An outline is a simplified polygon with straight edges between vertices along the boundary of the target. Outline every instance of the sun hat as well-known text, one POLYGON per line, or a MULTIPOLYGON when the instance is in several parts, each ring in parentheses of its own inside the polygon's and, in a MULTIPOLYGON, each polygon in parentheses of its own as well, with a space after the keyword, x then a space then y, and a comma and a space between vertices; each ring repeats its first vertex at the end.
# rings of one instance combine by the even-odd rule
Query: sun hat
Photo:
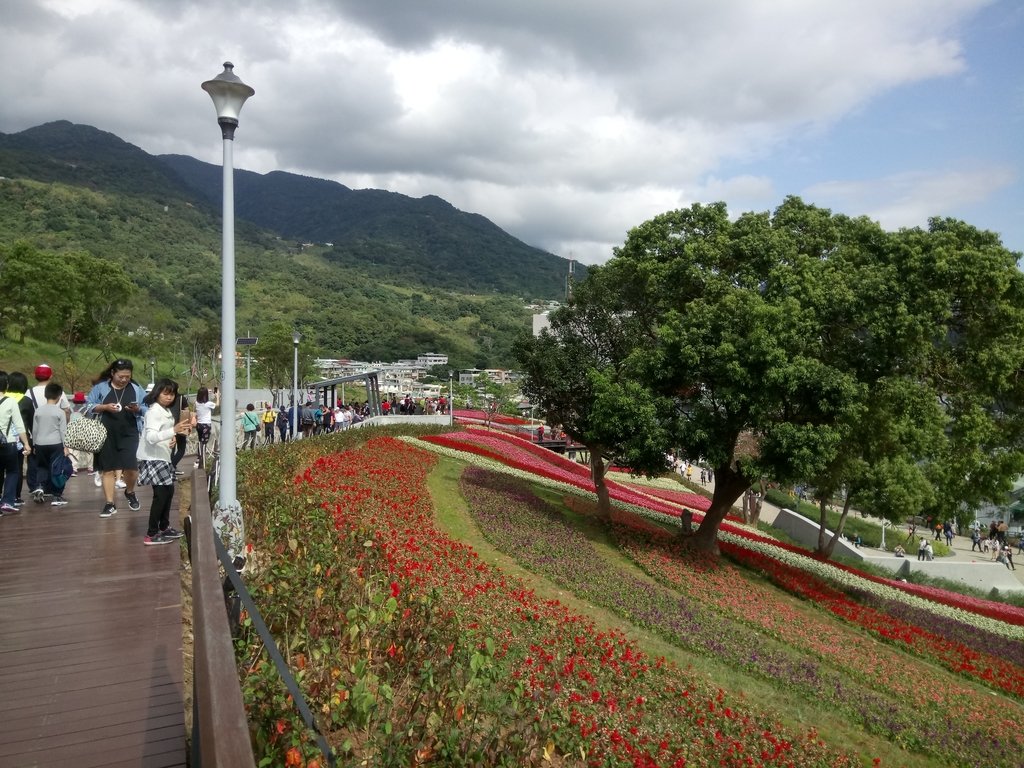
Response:
POLYGON ((86 401, 86 396, 83 391, 79 391, 74 393, 73 397, 72 402, 76 404, 84 404, 86 401))
POLYGON ((37 366, 34 371, 34 376, 37 381, 43 381, 52 377, 53 370, 49 365, 44 363, 37 366))

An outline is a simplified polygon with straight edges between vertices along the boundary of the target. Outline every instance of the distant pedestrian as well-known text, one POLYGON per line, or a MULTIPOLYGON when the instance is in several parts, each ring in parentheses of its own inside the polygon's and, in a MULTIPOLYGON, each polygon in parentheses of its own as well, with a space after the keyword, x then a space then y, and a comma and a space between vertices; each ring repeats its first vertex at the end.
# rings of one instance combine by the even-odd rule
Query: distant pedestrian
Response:
POLYGON ((918 550, 918 561, 925 561, 926 551, 929 545, 926 539, 922 536, 920 539, 918 550))
POLYGON ((264 445, 268 446, 274 443, 275 432, 274 431, 277 414, 270 403, 266 403, 264 412, 261 418, 261 422, 264 430, 264 445))
POLYGON ((198 442, 198 454, 196 467, 206 468, 207 448, 212 430, 212 418, 214 410, 219 406, 219 390, 215 386, 212 400, 208 387, 199 387, 195 403, 196 427, 198 442))
POLYGON ((243 412, 241 422, 243 434, 243 440, 242 449, 255 450, 260 421, 260 416, 256 413, 254 403, 249 403, 243 412))
POLYGON ((277 412, 276 423, 280 438, 280 442, 283 443, 287 442, 291 425, 291 420, 289 414, 289 409, 282 408, 277 412))
POLYGON ((981 536, 979 531, 976 528, 972 530, 971 540, 972 538, 972 553, 976 548, 979 553, 982 552, 981 541, 981 536))
POLYGON ((943 532, 946 540, 947 546, 952 546, 952 542, 954 535, 952 525, 948 520, 943 527, 943 532))

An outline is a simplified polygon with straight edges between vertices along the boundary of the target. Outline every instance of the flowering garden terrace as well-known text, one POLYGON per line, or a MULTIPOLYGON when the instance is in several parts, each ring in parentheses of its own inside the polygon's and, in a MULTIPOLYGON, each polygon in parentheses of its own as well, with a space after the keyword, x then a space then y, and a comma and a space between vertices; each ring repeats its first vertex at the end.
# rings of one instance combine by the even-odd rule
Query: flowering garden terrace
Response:
MULTIPOLYGON (((695 557, 681 548, 675 531, 681 509, 703 510, 707 501, 671 486, 609 481, 615 511, 610 522, 597 517, 587 469, 506 433, 474 429, 443 433, 358 430, 239 455, 240 487, 252 550, 246 582, 341 765, 676 766, 1020 766, 1024 747, 1024 615, 1008 607, 931 590, 916 592, 819 561, 740 525, 726 523, 721 534, 722 560, 695 557)), ((237 648, 243 691, 260 765, 313 766, 327 765, 245 616, 237 648)))

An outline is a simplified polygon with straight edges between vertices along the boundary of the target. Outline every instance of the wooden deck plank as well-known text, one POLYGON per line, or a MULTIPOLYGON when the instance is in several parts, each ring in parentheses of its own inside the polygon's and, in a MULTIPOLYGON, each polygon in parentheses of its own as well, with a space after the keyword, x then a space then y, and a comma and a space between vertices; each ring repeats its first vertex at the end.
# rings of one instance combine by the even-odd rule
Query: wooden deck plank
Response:
POLYGON ((151 496, 148 488, 137 489, 143 509, 132 513, 120 492, 115 496, 119 513, 105 520, 98 517, 104 498, 89 476, 71 479, 64 496, 72 502, 62 509, 28 502, 21 512, 0 518, 0 723, 0 766, 18 768, 33 766, 143 766, 165 768, 186 765, 185 744, 179 546, 143 547, 151 496))

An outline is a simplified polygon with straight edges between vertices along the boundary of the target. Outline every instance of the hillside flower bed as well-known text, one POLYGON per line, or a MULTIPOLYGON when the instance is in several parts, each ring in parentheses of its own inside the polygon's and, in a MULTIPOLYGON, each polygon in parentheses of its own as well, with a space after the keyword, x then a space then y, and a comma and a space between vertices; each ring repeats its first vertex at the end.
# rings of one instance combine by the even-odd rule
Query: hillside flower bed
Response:
MULTIPOLYGON (((821 560, 802 548, 775 540, 753 529, 734 522, 724 522, 720 528, 720 541, 729 541, 742 548, 753 548, 811 573, 844 590, 866 591, 942 617, 949 618, 1011 640, 1024 639, 1024 609, 1019 607, 866 574, 850 566, 821 560)), ((526 477, 531 476, 554 483, 556 487, 569 487, 593 499, 593 484, 577 472, 574 479, 562 471, 567 460, 549 451, 546 462, 543 453, 524 453, 517 444, 524 441, 480 430, 481 437, 457 433, 429 437, 427 447, 470 461, 480 462, 473 457, 491 458, 494 464, 481 464, 500 471, 502 466, 526 477)), ((636 491, 627 494, 611 491, 619 485, 609 480, 610 496, 627 510, 662 523, 676 524, 682 508, 664 500, 660 503, 636 491)), ((704 498, 704 505, 690 507, 695 510, 706 509, 709 502, 704 498)), ((699 511, 694 514, 695 522, 703 518, 699 511)))
MULTIPOLYGON (((571 484, 583 490, 593 491, 593 486, 588 468, 513 436, 479 430, 468 429, 462 432, 424 438, 427 442, 494 459, 513 467, 554 480, 571 484)), ((682 511, 682 507, 662 502, 647 495, 626 487, 610 479, 606 479, 609 495, 613 500, 646 508, 670 517, 678 518, 682 511)), ((695 496, 695 508, 703 511, 707 509, 710 503, 707 499, 695 496)))
MULTIPOLYGON (((826 746, 815 732, 787 733, 773 717, 663 661, 648 658, 620 633, 597 630, 590 620, 537 595, 480 560, 472 549, 445 536, 435 525, 426 480, 434 456, 407 443, 384 437, 353 448, 345 442, 312 441, 241 460, 252 550, 248 585, 343 763, 382 766, 452 765, 725 766, 850 766, 858 763, 826 746), (328 444, 337 446, 337 452, 317 455, 328 444)), ((261 765, 323 766, 246 618, 238 646, 244 693, 261 765)))
POLYGON ((1007 717, 986 718, 990 702, 984 694, 965 686, 945 685, 940 698, 903 672, 907 657, 881 650, 869 637, 831 621, 797 619, 792 606, 767 589, 744 589, 745 582, 734 570, 697 568, 677 556, 664 533, 661 542, 621 524, 615 528, 621 545, 647 564, 649 571, 683 589, 671 590, 639 580, 602 558, 584 535, 565 521, 560 512, 532 494, 522 481, 471 467, 465 471, 461 489, 482 531, 495 546, 512 555, 524 565, 593 603, 609 608, 633 623, 656 631, 682 647, 704 653, 846 712, 867 730, 882 735, 907 748, 929 753, 949 764, 974 765, 977 759, 1004 765, 1023 745, 1018 738, 1003 744, 1001 734, 1012 725, 1007 717), (765 641, 765 631, 786 645, 765 641), (972 728, 962 726, 965 714, 972 728))

